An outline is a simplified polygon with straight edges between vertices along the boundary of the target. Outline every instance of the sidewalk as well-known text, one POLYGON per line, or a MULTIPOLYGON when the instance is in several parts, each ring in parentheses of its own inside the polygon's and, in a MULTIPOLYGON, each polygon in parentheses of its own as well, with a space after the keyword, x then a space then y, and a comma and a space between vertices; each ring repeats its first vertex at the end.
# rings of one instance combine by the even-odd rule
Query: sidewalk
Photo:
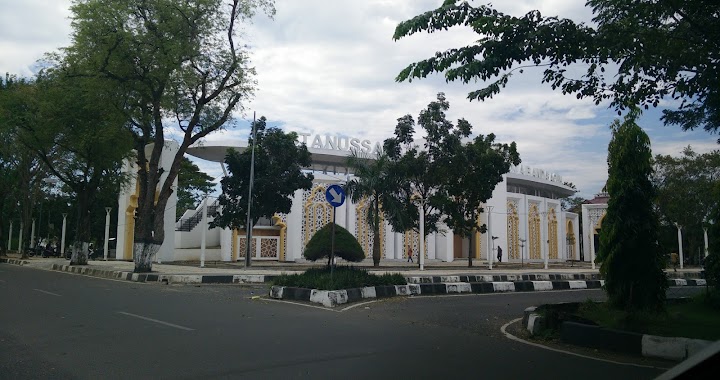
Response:
MULTIPOLYGON (((205 267, 201 268, 198 262, 153 263, 152 273, 146 274, 133 273, 135 263, 126 261, 102 260, 90 261, 87 266, 69 266, 69 260, 58 258, 45 258, 35 257, 19 260, 20 254, 10 254, 2 261, 39 269, 63 271, 90 275, 94 272, 100 273, 99 277, 117 278, 143 282, 150 281, 195 283, 227 283, 268 282, 276 275, 298 273, 312 267, 323 267, 323 263, 302 262, 288 263, 261 261, 254 261, 251 267, 246 269, 243 262, 207 262, 205 267)), ((372 267, 372 261, 367 260, 353 265, 365 268, 377 274, 390 273, 400 273, 409 278, 425 278, 455 276, 484 276, 519 278, 531 276, 553 279, 562 279, 599 278, 599 271, 591 269, 590 263, 551 263, 546 270, 542 263, 526 263, 522 266, 516 263, 494 263, 491 271, 486 261, 474 260, 472 268, 467 267, 467 261, 444 262, 435 260, 426 261, 424 271, 420 271, 418 267, 403 260, 382 260, 379 268, 372 267)), ((668 271, 668 278, 700 278, 700 268, 686 268, 676 272, 668 271)))

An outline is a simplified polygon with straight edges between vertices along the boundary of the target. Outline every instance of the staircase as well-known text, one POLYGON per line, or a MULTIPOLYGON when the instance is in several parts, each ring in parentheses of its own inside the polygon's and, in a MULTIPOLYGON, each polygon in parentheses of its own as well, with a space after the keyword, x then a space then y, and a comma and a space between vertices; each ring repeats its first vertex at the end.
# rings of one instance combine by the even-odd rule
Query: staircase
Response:
MULTIPOLYGON (((203 208, 201 207, 190 217, 186 219, 182 219, 176 227, 176 231, 183 231, 188 232, 193 230, 202 220, 203 208)), ((220 206, 218 200, 215 200, 212 204, 208 205, 207 216, 209 218, 213 217, 218 211, 220 206)))

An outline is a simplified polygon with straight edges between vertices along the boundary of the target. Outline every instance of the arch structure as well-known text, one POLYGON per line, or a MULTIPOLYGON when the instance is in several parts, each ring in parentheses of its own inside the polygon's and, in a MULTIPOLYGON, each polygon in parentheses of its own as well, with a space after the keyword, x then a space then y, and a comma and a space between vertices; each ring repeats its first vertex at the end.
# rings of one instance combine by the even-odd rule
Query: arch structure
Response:
POLYGON ((584 204, 582 206, 582 216, 583 232, 582 236, 583 248, 581 253, 583 261, 590 261, 595 257, 598 249, 597 238, 603 219, 606 214, 608 205, 607 202, 607 197, 602 194, 598 194, 594 200, 590 202, 596 201, 598 203, 584 204))
MULTIPOLYGON (((568 236, 580 236, 577 214, 562 211, 559 199, 574 194, 574 190, 564 185, 561 177, 553 173, 526 166, 512 167, 495 188, 491 198, 486 201, 479 216, 479 224, 487 226, 488 232, 484 234, 476 233, 474 240, 474 258, 483 261, 497 261, 498 248, 502 248, 502 262, 534 262, 571 260, 579 250, 580 238, 569 244, 568 236)), ((366 260, 372 261, 373 230, 365 218, 370 201, 363 198, 356 204, 347 196, 344 204, 334 209, 325 198, 325 191, 330 184, 343 184, 352 178, 353 172, 344 164, 351 152, 341 149, 346 145, 340 144, 321 145, 315 138, 308 149, 312 155, 314 180, 312 188, 307 191, 299 190, 294 193, 290 213, 277 215, 265 225, 253 227, 253 237, 269 241, 255 240, 251 242, 251 252, 258 252, 252 259, 302 262, 304 247, 316 231, 333 220, 333 211, 336 224, 345 228, 358 239, 366 255, 366 260)), ((425 257, 429 260, 448 261, 467 259, 471 243, 467 236, 456 235, 448 226, 440 226, 440 232, 427 235, 424 239, 425 257)), ((386 220, 382 219, 380 231, 381 252, 383 260, 406 260, 408 252, 419 255, 420 237, 417 231, 394 232, 386 220)), ((217 229, 217 260, 232 261, 242 258, 241 248, 247 248, 244 230, 217 229)), ((175 235, 175 240, 183 243, 173 252, 164 253, 163 260, 197 260, 199 253, 199 234, 193 231, 179 231, 165 232, 168 237, 175 235)), ((233 148, 242 151, 246 148, 246 141, 233 144, 224 143, 217 145, 206 143, 188 148, 188 155, 222 164, 228 148, 233 148)), ((181 225, 202 209, 186 211, 177 225, 181 225)), ((123 210, 128 211, 132 207, 129 195, 127 201, 122 204, 123 210)), ((125 225, 126 213, 121 213, 125 225)))

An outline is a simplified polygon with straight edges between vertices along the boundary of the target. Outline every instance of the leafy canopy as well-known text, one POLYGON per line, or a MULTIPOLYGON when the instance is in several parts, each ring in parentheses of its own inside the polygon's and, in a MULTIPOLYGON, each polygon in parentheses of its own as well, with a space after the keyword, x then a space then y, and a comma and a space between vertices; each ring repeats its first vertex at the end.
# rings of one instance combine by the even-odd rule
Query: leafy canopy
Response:
MULTIPOLYGON (((295 132, 286 133, 278 128, 266 128, 266 119, 263 115, 256 123, 256 140, 253 190, 250 214, 252 226, 262 217, 270 218, 276 213, 289 213, 292 205, 292 197, 295 191, 300 189, 309 190, 312 186, 313 174, 302 170, 311 166, 311 156, 305 144, 296 145, 297 136, 295 132)), ((248 148, 241 153, 233 149, 228 152, 225 162, 228 167, 229 175, 221 180, 222 193, 219 199, 221 211, 212 224, 216 226, 237 228, 245 226, 247 218, 248 194, 252 155, 252 135, 248 142, 248 148)))
POLYGON ((186 157, 183 157, 180 166, 180 170, 178 176, 177 199, 176 217, 180 217, 186 210, 195 208, 205 194, 211 192, 215 184, 212 182, 214 178, 201 171, 200 168, 186 157))
POLYGON ((468 94, 470 100, 490 99, 501 91, 516 70, 522 73, 524 67, 544 67, 543 81, 566 94, 574 94, 579 98, 592 98, 596 104, 609 99, 612 107, 619 111, 636 105, 657 107, 662 99, 669 98, 679 101, 678 109, 664 109, 662 119, 667 124, 679 125, 685 130, 700 127, 715 133, 720 126, 720 41, 720 3, 703 0, 688 0, 684 1, 588 0, 586 4, 592 9, 594 26, 556 17, 544 17, 537 9, 519 17, 504 14, 487 5, 472 7, 467 1, 445 0, 441 7, 400 23, 393 34, 395 40, 423 31, 431 33, 462 25, 469 27, 480 36, 475 44, 437 52, 433 57, 411 64, 401 71, 396 79, 402 81, 425 77, 432 73, 444 73, 446 81, 485 82, 485 86, 468 94))
MULTIPOLYGON (((350 262, 361 262, 365 257, 364 251, 355 237, 348 231, 344 228, 336 224, 335 227, 335 250, 334 255, 350 262)), ((331 232, 333 223, 330 222, 317 231, 308 242, 306 246, 303 254, 307 260, 316 261, 328 257, 332 249, 331 232)))

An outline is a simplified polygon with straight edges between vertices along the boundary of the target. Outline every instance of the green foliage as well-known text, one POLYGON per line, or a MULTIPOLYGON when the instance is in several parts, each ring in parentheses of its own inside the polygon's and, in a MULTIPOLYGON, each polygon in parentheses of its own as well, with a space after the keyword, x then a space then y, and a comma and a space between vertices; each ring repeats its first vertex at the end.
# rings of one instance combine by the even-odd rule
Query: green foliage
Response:
POLYGON ((419 115, 418 123, 426 132, 426 139, 423 147, 414 144, 415 122, 411 115, 407 115, 399 119, 395 131, 395 137, 386 140, 383 147, 390 160, 389 171, 389 190, 384 196, 382 202, 386 216, 395 231, 419 230, 419 212, 424 213, 425 234, 438 231, 438 224, 444 222, 458 234, 469 236, 475 231, 485 232, 485 227, 478 224, 478 215, 482 210, 481 205, 492 196, 492 191, 512 165, 521 163, 515 143, 503 144, 495 142, 495 134, 477 135, 469 141, 473 126, 463 118, 455 124, 445 118, 450 106, 443 93, 438 93, 436 101, 431 102, 419 115), (418 196, 423 200, 419 208, 414 201, 418 196))
POLYGON ((395 40, 423 31, 431 33, 462 25, 469 27, 480 36, 476 43, 436 53, 433 57, 411 64, 399 73, 397 81, 424 78, 433 73, 443 73, 448 81, 483 82, 486 86, 468 94, 470 100, 490 99, 501 91, 515 73, 522 73, 524 68, 544 67, 543 82, 567 94, 574 94, 579 98, 592 98, 598 104, 608 98, 618 111, 635 105, 657 107, 662 98, 681 100, 678 110, 664 109, 662 118, 666 124, 676 124, 687 130, 702 126, 709 131, 717 131, 720 126, 720 91, 717 85, 720 67, 716 64, 720 58, 720 5, 704 0, 672 1, 590 0, 586 3, 594 11, 593 26, 556 17, 543 17, 537 9, 519 17, 504 14, 489 6, 472 6, 466 1, 447 0, 438 9, 424 13, 399 24, 394 33, 395 40), (583 69, 578 76, 574 66, 583 69))
POLYGON ((214 178, 200 171, 199 167, 187 158, 183 157, 180 164, 180 168, 178 176, 176 218, 181 217, 184 212, 189 209, 195 209, 204 195, 212 191, 214 184, 213 182, 214 178))
MULTIPOLYGON (((253 192, 252 190, 251 221, 253 227, 260 217, 270 218, 276 213, 289 213, 292 205, 292 196, 297 189, 310 190, 314 176, 310 173, 304 173, 303 169, 311 166, 311 156, 305 145, 296 146, 297 135, 295 132, 287 133, 278 128, 266 128, 266 117, 261 117, 256 123, 256 138, 253 192)), ((223 211, 213 221, 214 226, 239 228, 245 226, 247 219, 248 194, 252 155, 252 135, 247 148, 241 153, 233 149, 228 152, 225 160, 229 173, 221 182, 223 192, 218 199, 223 211)))
POLYGON ((311 268, 300 274, 283 274, 276 277, 273 281, 273 285, 325 290, 332 290, 391 285, 406 285, 407 283, 404 277, 398 273, 389 273, 378 275, 369 272, 363 269, 350 266, 336 266, 331 280, 329 269, 325 267, 321 268, 311 268))
POLYGON ((76 77, 86 77, 105 82, 103 88, 108 88, 108 95, 124 99, 122 110, 126 117, 125 127, 132 135, 137 153, 139 192, 134 239, 143 246, 136 258, 136 272, 151 271, 149 258, 164 241, 164 213, 180 168, 180 161, 189 146, 225 126, 243 101, 253 94, 256 84, 253 78, 255 72, 250 63, 245 43, 241 41, 243 27, 260 9, 269 15, 274 15, 274 2, 270 0, 189 0, 180 2, 163 0, 82 0, 72 4, 72 44, 56 56, 60 65, 76 77), (174 130, 182 139, 169 171, 164 173, 160 161, 167 130, 174 130), (146 152, 148 144, 153 148, 146 152))
POLYGON ((720 253, 713 252, 706 257, 704 263, 705 278, 709 286, 714 287, 714 291, 718 292, 720 295, 720 253))
POLYGON ((650 180, 652 173, 650 139, 635 122, 636 112, 631 112, 622 123, 617 119, 611 127, 613 132, 608 151, 608 173, 607 190, 610 197, 607 210, 600 233, 600 247, 596 260, 602 263, 600 271, 605 279, 605 287, 610 303, 615 307, 626 310, 661 310, 664 306, 667 283, 664 271, 664 257, 661 253, 658 244, 658 222, 653 207, 655 189, 650 180))
POLYGON ((389 157, 385 154, 379 153, 373 158, 368 157, 357 151, 353 150, 347 161, 347 165, 352 170, 354 177, 346 184, 345 189, 349 197, 357 204, 364 198, 369 198, 372 206, 367 208, 366 220, 373 229, 373 252, 372 254, 374 266, 378 266, 381 258, 380 245, 380 228, 381 222, 380 218, 381 210, 381 205, 380 200, 388 191, 389 177, 389 157))
MULTIPOLYGON (((365 257, 364 251, 357 240, 351 233, 341 226, 335 225, 335 256, 351 262, 361 262, 365 257)), ((317 231, 306 245, 304 253, 305 258, 312 261, 316 261, 328 257, 332 249, 332 244, 331 240, 332 236, 331 230, 334 223, 330 222, 317 231)))

